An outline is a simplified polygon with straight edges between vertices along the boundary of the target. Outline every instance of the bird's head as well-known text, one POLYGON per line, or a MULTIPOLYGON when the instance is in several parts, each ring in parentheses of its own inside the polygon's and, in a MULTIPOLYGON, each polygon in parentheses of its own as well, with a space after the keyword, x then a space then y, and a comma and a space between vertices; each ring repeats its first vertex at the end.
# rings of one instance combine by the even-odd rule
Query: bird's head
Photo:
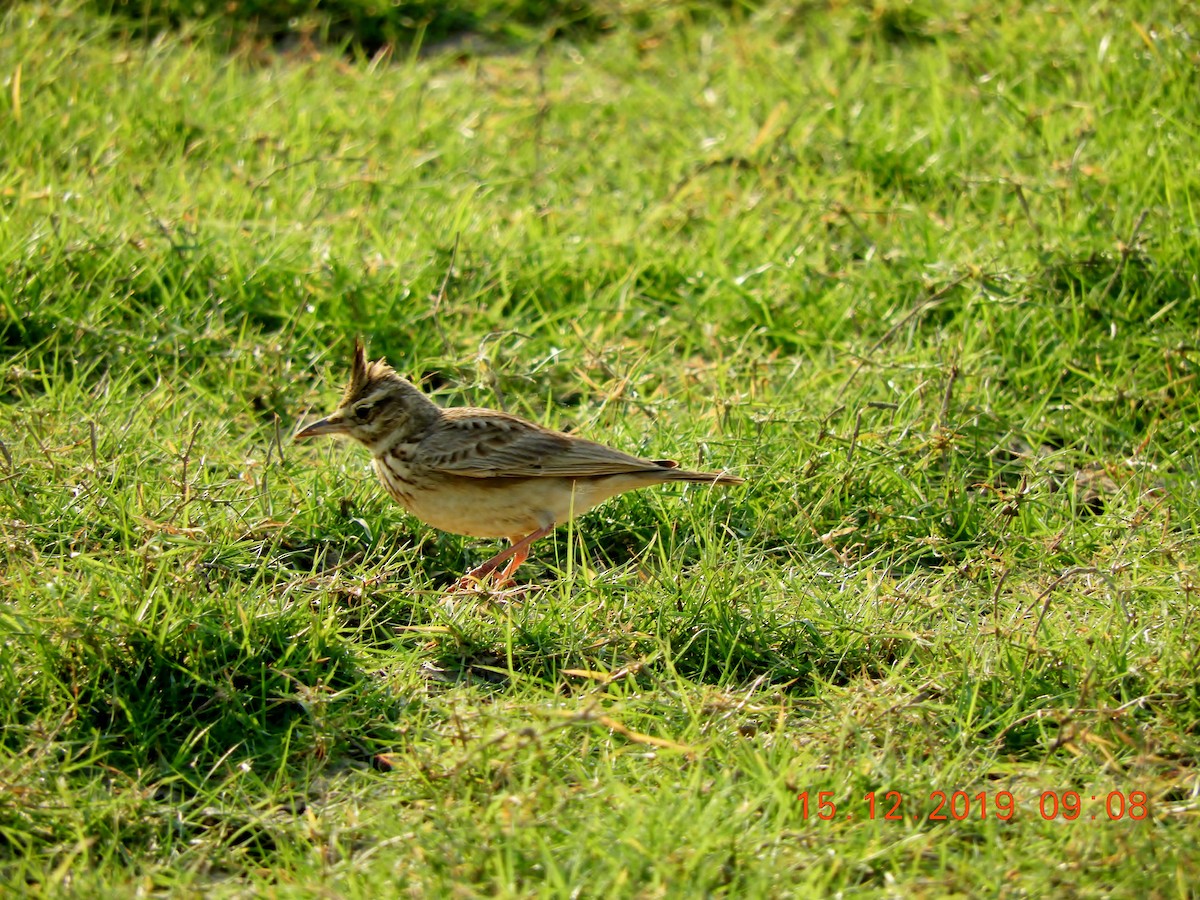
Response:
POLYGON ((295 435, 295 441, 323 435, 349 435, 378 453, 420 432, 440 415, 440 409, 413 385, 398 374, 385 360, 369 361, 361 339, 356 339, 350 381, 336 410, 327 417, 305 427, 295 435))

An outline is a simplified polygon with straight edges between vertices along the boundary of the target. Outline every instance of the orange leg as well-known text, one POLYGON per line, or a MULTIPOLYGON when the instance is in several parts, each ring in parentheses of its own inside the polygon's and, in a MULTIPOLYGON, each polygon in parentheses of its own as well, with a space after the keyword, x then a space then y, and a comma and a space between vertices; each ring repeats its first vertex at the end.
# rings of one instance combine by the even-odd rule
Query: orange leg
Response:
POLYGON ((508 563, 500 574, 494 587, 502 587, 510 583, 517 568, 527 559, 532 543, 552 532, 555 526, 552 525, 539 529, 524 537, 513 541, 511 546, 472 570, 458 582, 458 587, 468 587, 492 574, 502 563, 508 563))

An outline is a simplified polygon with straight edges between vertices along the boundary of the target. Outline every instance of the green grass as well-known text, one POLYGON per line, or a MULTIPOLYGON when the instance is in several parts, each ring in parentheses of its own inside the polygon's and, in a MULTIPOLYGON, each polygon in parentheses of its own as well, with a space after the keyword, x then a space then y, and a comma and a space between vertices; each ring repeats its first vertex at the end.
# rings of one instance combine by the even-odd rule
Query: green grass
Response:
MULTIPOLYGON (((585 0, 321 0, 80 0, 88 9, 113 18, 121 29, 144 37, 163 30, 184 27, 198 19, 204 21, 204 40, 219 43, 227 49, 259 43, 278 45, 315 40, 368 54, 393 51, 400 46, 406 51, 451 43, 501 46, 564 36, 591 38, 617 27, 618 21, 632 15, 644 22, 654 0, 629 0, 620 4, 585 0)), ((689 13, 704 13, 707 9, 754 4, 754 0, 693 0, 689 13)))
POLYGON ((0 342, 5 356, 0 415, 0 877, 8 893, 122 897, 142 893, 297 896, 1190 896, 1200 879, 1200 645, 1197 640, 1200 263, 1197 36, 1182 3, 845 3, 804 4, 590 5, 605 27, 576 33, 547 25, 506 44, 365 52, 372 37, 230 43, 228 21, 194 20, 161 3, 169 31, 100 3, 11 5, 0 28, 0 342), (289 442, 296 424, 337 402, 355 333, 446 403, 494 405, 640 453, 739 472, 749 483, 733 490, 651 490, 617 498, 540 544, 522 576, 537 588, 513 603, 442 597, 444 586, 496 547, 431 531, 386 499, 357 447, 289 442), (930 821, 934 791, 987 794, 989 817, 930 821), (1079 820, 1044 820, 1038 802, 1047 791, 1084 796, 1079 820), (1146 819, 1109 821, 1103 798, 1140 791, 1149 799, 1146 819), (901 793, 903 820, 884 820, 890 790, 901 793), (1004 790, 1017 805, 1010 822, 993 815, 1004 790), (830 792, 836 818, 817 817, 819 793, 830 792))

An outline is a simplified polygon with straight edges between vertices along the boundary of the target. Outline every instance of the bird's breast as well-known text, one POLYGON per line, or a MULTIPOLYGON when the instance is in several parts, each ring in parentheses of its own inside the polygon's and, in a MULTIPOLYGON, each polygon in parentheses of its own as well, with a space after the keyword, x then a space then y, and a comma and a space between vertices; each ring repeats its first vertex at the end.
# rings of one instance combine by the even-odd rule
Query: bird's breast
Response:
POLYGON ((373 464, 378 477, 391 497, 411 511, 414 497, 420 488, 420 479, 411 463, 411 455, 407 445, 395 445, 384 453, 373 457, 373 464))

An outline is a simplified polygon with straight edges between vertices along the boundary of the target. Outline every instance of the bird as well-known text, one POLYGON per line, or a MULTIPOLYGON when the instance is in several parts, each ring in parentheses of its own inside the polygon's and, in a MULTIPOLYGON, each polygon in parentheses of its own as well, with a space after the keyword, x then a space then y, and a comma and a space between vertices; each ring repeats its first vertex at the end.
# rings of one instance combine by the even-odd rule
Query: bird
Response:
POLYGON ((455 584, 457 589, 479 588, 504 565, 492 584, 495 589, 512 585, 514 572, 528 557, 531 545, 562 524, 620 493, 657 484, 679 482, 718 485, 741 485, 746 479, 724 472, 686 471, 673 460, 647 460, 575 435, 554 430, 501 411, 470 407, 440 407, 383 359, 370 361, 361 337, 355 340, 349 383, 335 412, 300 429, 293 438, 298 442, 325 435, 347 435, 371 452, 374 470, 389 495, 417 519, 439 530, 482 539, 508 539, 509 546, 467 573, 455 584))

